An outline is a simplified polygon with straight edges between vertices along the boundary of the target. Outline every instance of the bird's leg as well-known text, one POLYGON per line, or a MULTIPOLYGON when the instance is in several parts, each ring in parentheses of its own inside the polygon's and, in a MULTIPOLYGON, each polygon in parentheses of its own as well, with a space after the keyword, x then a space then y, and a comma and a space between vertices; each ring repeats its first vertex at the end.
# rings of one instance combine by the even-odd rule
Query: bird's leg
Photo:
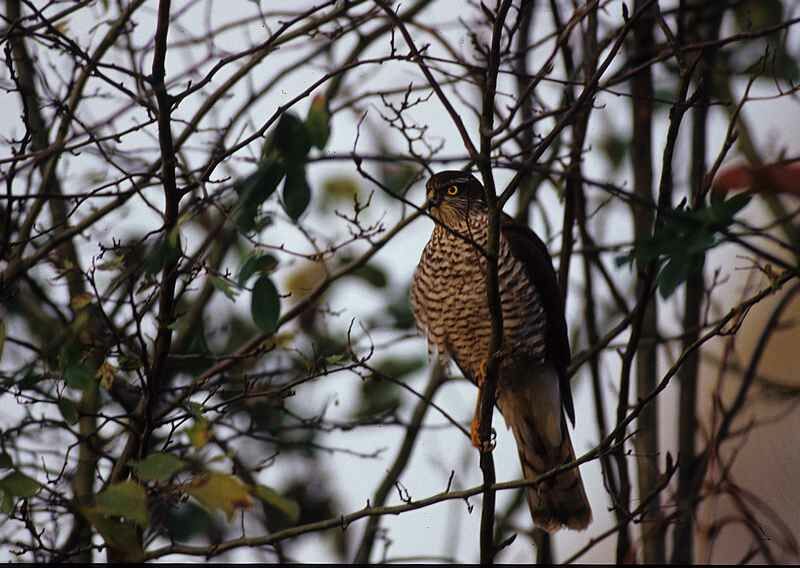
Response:
POLYGON ((473 446, 481 450, 481 452, 489 452, 494 448, 494 444, 491 440, 485 441, 480 439, 481 412, 483 389, 486 379, 488 359, 481 362, 479 370, 475 378, 478 389, 478 395, 476 398, 476 407, 470 429, 470 437, 473 446))

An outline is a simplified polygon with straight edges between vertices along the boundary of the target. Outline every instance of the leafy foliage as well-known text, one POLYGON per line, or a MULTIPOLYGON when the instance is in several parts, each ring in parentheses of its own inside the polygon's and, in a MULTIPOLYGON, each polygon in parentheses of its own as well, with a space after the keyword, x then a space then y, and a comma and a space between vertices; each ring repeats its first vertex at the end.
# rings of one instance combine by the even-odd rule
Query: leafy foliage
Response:
POLYGON ((323 149, 330 135, 329 116, 323 99, 316 98, 304 123, 292 112, 284 112, 262 151, 262 156, 256 171, 235 183, 234 188, 239 196, 238 211, 236 216, 237 226, 241 232, 247 233, 264 227, 256 221, 262 204, 274 193, 281 181, 285 179, 282 195, 286 212, 295 221, 306 211, 311 199, 311 191, 306 178, 306 158, 312 146, 323 149))
POLYGON ((278 259, 273 255, 268 253, 264 254, 257 251, 249 255, 240 269, 237 282, 240 287, 246 286, 251 276, 255 274, 267 274, 273 271, 278 266, 278 259))
POLYGON ((193 447, 197 449, 203 448, 208 442, 211 436, 208 419, 198 413, 195 413, 195 417, 191 426, 185 430, 193 447))
POLYGON ((89 359, 84 357, 80 344, 72 340, 62 348, 60 355, 60 362, 63 369, 63 375, 66 385, 73 388, 83 390, 92 385, 95 380, 96 370, 89 359))
POLYGON ((64 419, 68 424, 73 425, 77 423, 79 419, 79 414, 77 406, 71 399, 65 397, 58 400, 58 407, 61 414, 64 419))
POLYGON ((15 471, 0 479, 0 490, 9 495, 15 497, 26 498, 33 497, 40 489, 40 484, 34 479, 18 471, 15 471))
POLYGON ((686 279, 691 271, 699 269, 704 264, 706 252, 725 241, 721 233, 734 223, 736 214, 748 204, 751 198, 748 194, 738 194, 726 200, 713 196, 710 205, 694 210, 687 210, 683 204, 665 214, 663 223, 658 227, 651 238, 637 243, 629 254, 617 258, 617 265, 621 266, 635 260, 640 263, 658 262, 660 266, 658 277, 659 292, 664 299, 668 298, 686 279))
POLYGON ((330 117, 324 96, 318 95, 313 100, 305 121, 305 127, 310 143, 319 150, 324 150, 330 136, 330 117))
POLYGON ((176 474, 181 471, 186 467, 186 463, 182 460, 172 454, 164 453, 154 453, 147 456, 144 460, 132 463, 132 467, 139 478, 144 481, 149 481, 166 482, 176 474))
POLYGON ((252 500, 249 488, 235 476, 218 473, 208 473, 194 479, 189 485, 184 488, 185 492, 198 500, 198 502, 208 509, 213 511, 218 510, 224 512, 229 521, 237 509, 246 509, 252 506, 252 500))
POLYGON ((285 209, 287 213, 293 220, 297 220, 305 211, 310 203, 311 195, 311 191, 307 181, 304 167, 292 167, 287 171, 287 175, 283 191, 283 200, 285 209))
POLYGON ((265 333, 269 333, 275 330, 280 314, 280 298, 277 290, 269 276, 265 275, 257 280, 253 288, 251 300, 251 312, 253 320, 260 329, 265 333))
POLYGON ((395 382, 424 367, 426 363, 425 359, 410 358, 410 359, 388 358, 380 362, 376 369, 379 374, 373 375, 362 382, 361 399, 357 414, 360 418, 383 413, 396 409, 401 404, 403 389, 395 382))
POLYGON ((97 530, 111 550, 115 552, 120 561, 140 562, 144 552, 137 536, 137 529, 134 524, 105 516, 95 508, 89 507, 82 507, 81 513, 97 530))
POLYGON ((284 515, 291 524, 296 523, 300 516, 300 505, 295 501, 282 496, 276 490, 264 485, 258 485, 254 487, 253 495, 273 509, 278 511, 284 515))
POLYGON ((144 488, 134 481, 124 481, 110 486, 96 496, 96 504, 92 511, 107 517, 119 517, 127 519, 142 527, 148 527, 147 496, 144 488))
POLYGON ((146 273, 152 275, 160 271, 165 267, 177 262, 181 255, 182 251, 182 244, 178 226, 167 235, 162 235, 151 248, 145 257, 144 262, 144 269, 146 273))

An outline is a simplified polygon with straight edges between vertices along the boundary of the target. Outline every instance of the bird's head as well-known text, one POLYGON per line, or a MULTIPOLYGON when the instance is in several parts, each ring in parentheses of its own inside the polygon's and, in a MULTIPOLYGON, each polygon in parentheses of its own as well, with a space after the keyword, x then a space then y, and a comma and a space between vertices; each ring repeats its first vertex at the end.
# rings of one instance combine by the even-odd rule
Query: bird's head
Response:
POLYGON ((483 186, 474 176, 468 173, 456 170, 450 170, 437 173, 430 177, 426 185, 426 195, 431 214, 435 218, 449 226, 456 225, 467 220, 470 215, 486 211, 486 206, 483 186))

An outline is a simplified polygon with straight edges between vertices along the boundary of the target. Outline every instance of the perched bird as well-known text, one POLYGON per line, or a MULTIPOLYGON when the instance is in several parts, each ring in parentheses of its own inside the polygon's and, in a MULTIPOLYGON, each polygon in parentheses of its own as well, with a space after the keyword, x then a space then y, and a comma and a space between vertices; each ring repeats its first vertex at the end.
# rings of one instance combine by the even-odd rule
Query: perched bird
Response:
MULTIPOLYGON (((524 478, 533 479, 555 467, 574 460, 574 453, 564 414, 574 423, 574 410, 567 373, 570 351, 564 312, 556 276, 546 246, 532 230, 502 214, 498 262, 498 275, 503 327, 503 343, 497 387, 497 405, 516 440, 524 478)), ((465 376, 481 389, 490 352, 491 321, 486 282, 487 258, 480 248, 486 248, 488 217, 483 186, 474 176, 460 171, 443 171, 431 176, 426 186, 430 214, 437 222, 414 274, 411 290, 411 303, 418 328, 426 335, 430 351, 435 350, 443 360, 455 362, 465 376)), ((560 528, 583 529, 591 522, 591 510, 578 468, 572 468, 526 492, 534 524, 552 533, 560 528)), ((478 408, 472 426, 472 443, 478 447, 478 408)))

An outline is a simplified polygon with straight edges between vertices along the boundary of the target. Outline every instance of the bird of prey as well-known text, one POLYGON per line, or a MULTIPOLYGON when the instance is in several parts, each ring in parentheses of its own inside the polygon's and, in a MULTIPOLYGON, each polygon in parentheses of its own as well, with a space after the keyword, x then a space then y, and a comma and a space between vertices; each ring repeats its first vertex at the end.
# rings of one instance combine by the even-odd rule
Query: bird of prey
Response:
MULTIPOLYGON (((555 467, 575 460, 565 416, 574 424, 574 410, 567 373, 570 353, 564 310, 555 273, 546 246, 531 229, 502 214, 498 260, 498 276, 503 328, 503 343, 497 387, 497 405, 515 438, 525 479, 533 479, 555 467)), ((487 241, 488 216, 483 186, 474 176, 461 171, 443 171, 433 175, 426 184, 429 209, 436 225, 414 274, 411 290, 411 304, 418 327, 427 338, 430 351, 436 351, 442 360, 455 362, 464 375, 481 389, 484 381, 492 327, 486 286, 487 258, 484 252, 487 241)), ((591 510, 579 471, 576 466, 526 491, 534 524, 552 533, 560 528, 585 529, 591 521, 591 510)), ((472 422, 472 442, 478 448, 479 407, 472 422)))

